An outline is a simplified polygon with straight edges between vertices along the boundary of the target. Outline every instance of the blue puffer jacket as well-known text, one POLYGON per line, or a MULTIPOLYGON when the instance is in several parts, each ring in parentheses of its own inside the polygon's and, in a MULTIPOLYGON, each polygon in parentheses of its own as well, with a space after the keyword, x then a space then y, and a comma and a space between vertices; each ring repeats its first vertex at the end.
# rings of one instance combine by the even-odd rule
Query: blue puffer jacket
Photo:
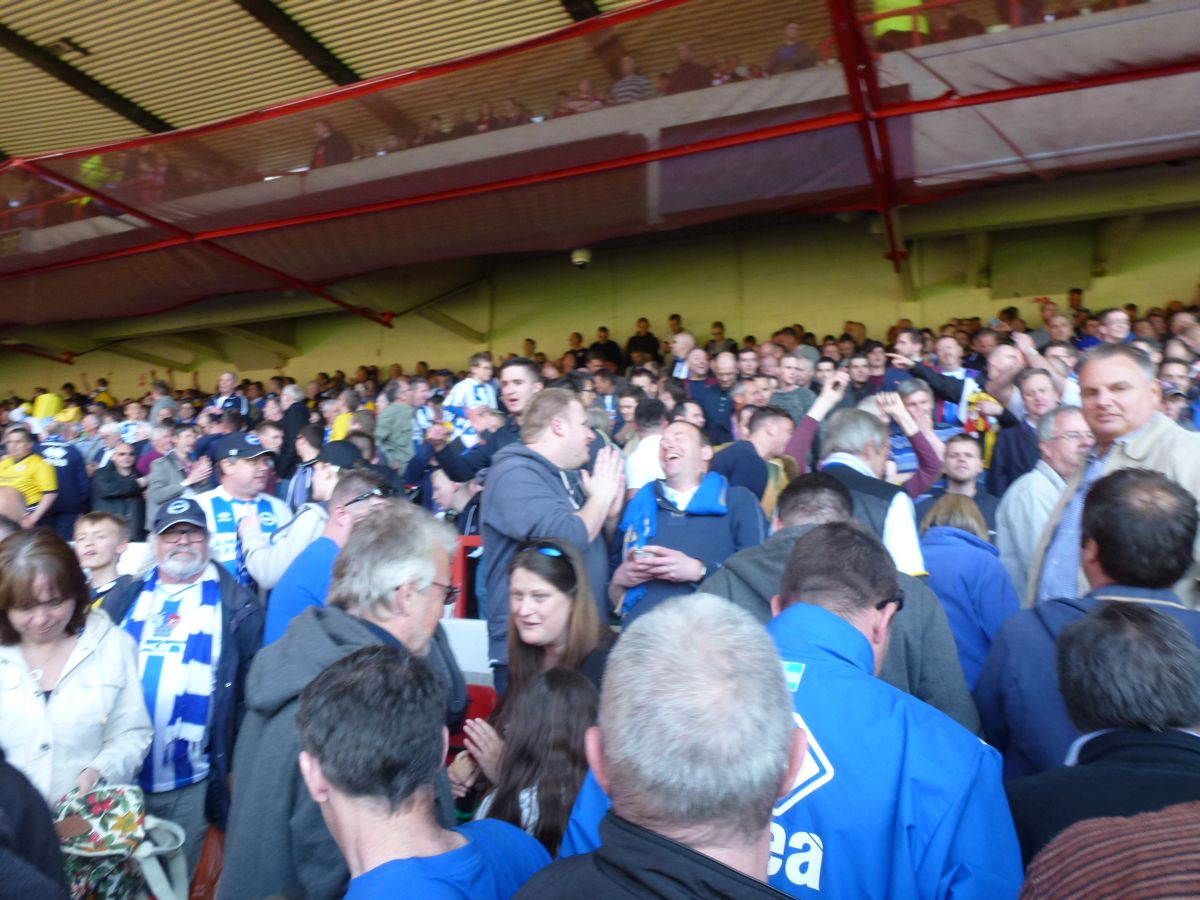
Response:
POLYGON ((927 583, 943 604, 956 643, 959 659, 969 688, 973 689, 990 647, 1002 624, 1020 609, 1020 602, 1007 571, 999 560, 998 548, 966 531, 951 527, 937 526, 929 529, 922 538, 921 544, 928 571, 927 583))

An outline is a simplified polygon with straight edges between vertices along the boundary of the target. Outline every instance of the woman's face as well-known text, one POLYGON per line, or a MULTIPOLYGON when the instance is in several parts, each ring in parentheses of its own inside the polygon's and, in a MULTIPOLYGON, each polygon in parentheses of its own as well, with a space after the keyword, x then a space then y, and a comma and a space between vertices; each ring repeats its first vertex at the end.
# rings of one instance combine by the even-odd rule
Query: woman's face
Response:
POLYGON ((10 623, 19 636, 22 644, 41 644, 54 643, 64 636, 66 627, 75 609, 75 598, 60 598, 56 589, 44 577, 40 576, 34 582, 33 596, 26 605, 12 608, 6 612, 10 623))
POLYGON ((538 575, 526 569, 516 568, 510 578, 510 614, 521 642, 533 646, 560 648, 565 646, 570 622, 571 598, 538 575))

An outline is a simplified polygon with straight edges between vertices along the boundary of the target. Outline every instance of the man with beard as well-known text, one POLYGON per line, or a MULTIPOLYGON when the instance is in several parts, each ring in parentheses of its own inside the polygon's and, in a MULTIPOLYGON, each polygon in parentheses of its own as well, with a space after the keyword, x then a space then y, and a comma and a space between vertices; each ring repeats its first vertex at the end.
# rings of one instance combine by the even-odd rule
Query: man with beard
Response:
POLYGON ((100 607, 132 636, 138 647, 139 672, 154 728, 153 743, 139 776, 149 813, 182 825, 186 835, 184 847, 190 872, 195 868, 208 824, 224 829, 228 808, 227 778, 238 724, 245 677, 263 634, 263 612, 255 597, 240 585, 225 568, 209 560, 206 513, 194 499, 179 498, 164 504, 155 520, 153 545, 156 563, 144 577, 111 591, 100 607))

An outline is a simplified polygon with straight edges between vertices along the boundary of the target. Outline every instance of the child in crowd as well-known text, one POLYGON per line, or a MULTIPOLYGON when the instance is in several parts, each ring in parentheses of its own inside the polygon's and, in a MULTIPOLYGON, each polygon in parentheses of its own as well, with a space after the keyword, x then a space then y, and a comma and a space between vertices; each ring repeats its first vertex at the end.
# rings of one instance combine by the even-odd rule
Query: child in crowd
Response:
POLYGON ((82 516, 77 520, 74 530, 74 550, 81 566, 86 571, 91 595, 91 606, 96 607, 111 590, 124 580, 133 577, 119 575, 117 565, 119 558, 129 545, 129 527, 120 517, 106 512, 91 512, 82 516))

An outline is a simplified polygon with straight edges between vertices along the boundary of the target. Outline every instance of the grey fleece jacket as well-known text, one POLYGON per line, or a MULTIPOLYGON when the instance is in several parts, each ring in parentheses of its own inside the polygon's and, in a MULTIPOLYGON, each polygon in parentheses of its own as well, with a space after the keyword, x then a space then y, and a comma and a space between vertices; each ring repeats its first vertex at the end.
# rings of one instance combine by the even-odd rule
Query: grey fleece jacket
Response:
MULTIPOLYGON (((936 596, 920 579, 898 572, 898 579, 905 596, 904 608, 893 620, 890 644, 880 675, 881 679, 939 709, 975 734, 981 734, 980 720, 963 675, 947 618, 936 596)), ((779 592, 788 558, 797 540, 814 526, 794 525, 780 529, 762 544, 742 551, 727 559, 722 568, 703 582, 699 589, 729 599, 765 623, 771 619, 770 598, 779 592)))
POLYGON ((490 659, 507 664, 508 594, 508 566, 518 549, 530 541, 546 538, 555 538, 572 543, 582 555, 602 622, 608 621, 607 588, 609 577, 608 551, 603 533, 589 541, 585 523, 576 513, 586 502, 578 470, 562 470, 540 454, 518 443, 505 446, 493 456, 481 500, 481 528, 485 553, 489 648, 490 659))
MULTIPOLYGON (((299 747, 295 724, 300 692, 326 667, 361 647, 383 644, 379 635, 362 621, 335 607, 312 607, 296 618, 281 638, 258 653, 247 679, 245 716, 235 750, 232 806, 229 817, 223 870, 218 889, 219 900, 252 900, 272 896, 318 900, 343 897, 349 879, 345 862, 302 781, 297 761, 299 747)), ((444 773, 438 779, 438 818, 448 827, 454 824, 453 803, 444 773)))

